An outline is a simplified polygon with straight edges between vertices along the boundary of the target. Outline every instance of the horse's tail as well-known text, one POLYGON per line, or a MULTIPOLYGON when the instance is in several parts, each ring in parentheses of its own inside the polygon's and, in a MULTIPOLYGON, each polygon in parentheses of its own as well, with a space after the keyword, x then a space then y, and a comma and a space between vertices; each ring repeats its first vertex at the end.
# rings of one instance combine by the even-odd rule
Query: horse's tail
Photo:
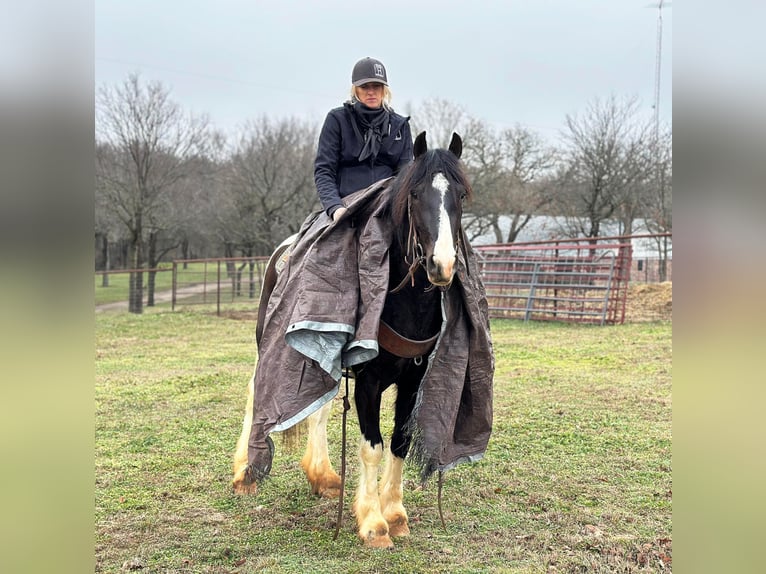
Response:
MULTIPOLYGON (((255 375, 252 376, 248 385, 248 394, 241 434, 237 442, 233 463, 233 488, 236 493, 247 494, 256 494, 258 485, 247 478, 248 460, 248 444, 253 415, 254 391, 254 383, 255 375)), ((294 452, 306 438, 308 434, 307 418, 281 433, 281 443, 287 452, 294 452)))
POLYGON ((306 442, 308 434, 308 418, 304 418, 303 420, 287 429, 281 433, 281 446, 288 452, 294 452, 302 446, 306 442))
POLYGON ((254 393, 254 374, 248 385, 248 397, 243 420, 242 431, 238 440, 233 462, 233 478, 232 485, 235 492, 241 494, 255 494, 257 491, 257 484, 248 479, 247 475, 248 459, 248 442, 252 420, 254 393))

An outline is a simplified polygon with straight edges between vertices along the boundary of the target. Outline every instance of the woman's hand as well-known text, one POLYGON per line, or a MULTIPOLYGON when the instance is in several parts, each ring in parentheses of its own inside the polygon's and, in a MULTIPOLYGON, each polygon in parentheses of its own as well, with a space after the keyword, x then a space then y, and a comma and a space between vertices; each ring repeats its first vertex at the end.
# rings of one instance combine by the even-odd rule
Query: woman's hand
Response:
POLYGON ((340 207, 334 211, 332 216, 333 222, 337 222, 347 210, 348 209, 344 207, 340 207))

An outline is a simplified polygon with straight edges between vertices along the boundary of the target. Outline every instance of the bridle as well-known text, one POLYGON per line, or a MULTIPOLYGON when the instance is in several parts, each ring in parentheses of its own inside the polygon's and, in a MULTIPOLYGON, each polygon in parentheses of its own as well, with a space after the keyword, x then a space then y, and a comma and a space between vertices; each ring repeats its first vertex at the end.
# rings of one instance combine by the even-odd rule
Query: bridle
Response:
MULTIPOLYGON (((405 247, 404 261, 410 266, 401 283, 389 292, 396 293, 402 289, 409 282, 413 288, 415 284, 415 273, 419 266, 426 270, 426 259, 424 250, 419 240, 417 232, 411 212, 411 197, 408 197, 407 210, 409 222, 409 227, 407 241, 405 247)), ((467 261, 467 254, 465 249, 464 232, 461 224, 458 230, 456 253, 459 250, 463 252, 463 256, 467 261)), ((437 286, 432 284, 425 288, 425 292, 429 292, 437 286)), ((451 287, 451 283, 440 287, 441 291, 445 291, 451 287)))

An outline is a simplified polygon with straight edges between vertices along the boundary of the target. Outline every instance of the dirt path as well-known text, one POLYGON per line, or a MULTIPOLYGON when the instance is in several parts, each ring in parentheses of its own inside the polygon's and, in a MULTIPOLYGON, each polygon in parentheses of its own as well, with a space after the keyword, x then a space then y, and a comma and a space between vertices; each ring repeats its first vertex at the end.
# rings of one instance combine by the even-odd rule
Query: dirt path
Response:
MULTIPOLYGON (((95 306, 95 312, 114 311, 128 311, 128 301, 117 301, 119 302, 106 303, 95 306)), ((177 300, 186 296, 190 296, 204 292, 205 286, 201 284, 177 289, 177 300)), ((155 304, 160 303, 172 302, 172 290, 158 291, 154 293, 155 304)))

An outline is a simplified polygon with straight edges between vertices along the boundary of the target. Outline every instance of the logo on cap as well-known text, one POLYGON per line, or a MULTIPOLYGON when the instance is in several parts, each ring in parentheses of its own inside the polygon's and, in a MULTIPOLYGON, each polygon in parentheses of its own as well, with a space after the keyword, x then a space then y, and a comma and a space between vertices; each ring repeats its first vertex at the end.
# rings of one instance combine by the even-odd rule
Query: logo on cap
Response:
POLYGON ((374 64, 374 74, 379 77, 385 77, 382 65, 378 63, 374 64))

